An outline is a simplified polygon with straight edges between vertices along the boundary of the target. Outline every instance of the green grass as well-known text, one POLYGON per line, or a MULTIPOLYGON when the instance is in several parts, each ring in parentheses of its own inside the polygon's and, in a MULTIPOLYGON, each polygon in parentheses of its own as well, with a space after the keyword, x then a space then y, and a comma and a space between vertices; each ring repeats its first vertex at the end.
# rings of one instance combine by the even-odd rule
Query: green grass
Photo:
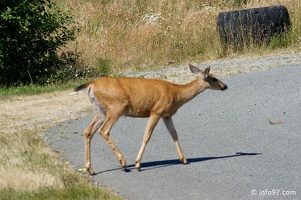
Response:
POLYGON ((104 199, 108 200, 113 199, 117 200, 121 200, 121 198, 116 196, 112 196, 107 190, 104 190, 96 186, 79 185, 77 186, 72 187, 74 186, 67 187, 63 189, 51 188, 43 188, 36 191, 27 192, 17 191, 12 188, 5 189, 0 191, 0 199, 3 200, 12 200, 16 199, 29 200, 60 200, 58 199, 71 200, 77 199, 86 200, 84 199, 91 200, 95 199, 100 200, 104 199))
POLYGON ((58 91, 62 91, 66 90, 71 89, 85 82, 87 82, 90 80, 86 79, 88 80, 83 80, 69 81, 65 83, 55 84, 55 83, 44 85, 39 85, 33 84, 20 86, 14 87, 0 87, 0 98, 2 97, 6 97, 18 95, 38 95, 38 94, 54 92, 58 91))

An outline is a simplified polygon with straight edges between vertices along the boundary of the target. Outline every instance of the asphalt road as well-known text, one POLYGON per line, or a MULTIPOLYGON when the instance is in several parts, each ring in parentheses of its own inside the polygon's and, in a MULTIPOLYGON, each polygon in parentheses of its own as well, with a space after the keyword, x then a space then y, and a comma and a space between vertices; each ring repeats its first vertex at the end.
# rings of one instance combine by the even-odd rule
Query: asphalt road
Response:
MULTIPOLYGON (((111 136, 127 161, 129 172, 122 171, 118 161, 102 138, 97 133, 92 140, 92 167, 97 174, 91 178, 102 185, 108 186, 129 200, 204 199, 301 199, 301 70, 301 66, 280 67, 271 70, 241 74, 220 79, 227 84, 229 89, 225 92, 217 91, 206 91, 179 109, 174 117, 174 123, 179 135, 179 140, 184 154, 191 163, 183 166, 178 160, 175 146, 162 121, 158 124, 146 149, 142 162, 142 172, 137 172, 134 167, 135 160, 141 144, 147 119, 129 118, 122 117, 112 129, 111 136)), ((58 150, 76 169, 84 167, 84 140, 83 131, 90 122, 92 115, 85 118, 73 121, 68 121, 51 128, 45 132, 46 138, 54 150, 58 150)))

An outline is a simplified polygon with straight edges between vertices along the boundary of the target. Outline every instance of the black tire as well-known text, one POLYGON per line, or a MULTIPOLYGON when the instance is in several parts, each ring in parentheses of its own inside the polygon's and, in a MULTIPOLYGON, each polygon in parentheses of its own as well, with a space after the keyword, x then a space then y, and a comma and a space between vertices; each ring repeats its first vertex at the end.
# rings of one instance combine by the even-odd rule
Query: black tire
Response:
POLYGON ((291 24, 288 11, 285 6, 271 6, 269 7, 265 7, 249 9, 230 11, 226 12, 222 12, 218 15, 217 24, 217 28, 219 32, 220 37, 224 45, 233 45, 234 50, 236 50, 238 45, 248 45, 251 41, 256 43, 261 42, 269 43, 270 38, 276 35, 283 35, 284 32, 291 27, 291 24))

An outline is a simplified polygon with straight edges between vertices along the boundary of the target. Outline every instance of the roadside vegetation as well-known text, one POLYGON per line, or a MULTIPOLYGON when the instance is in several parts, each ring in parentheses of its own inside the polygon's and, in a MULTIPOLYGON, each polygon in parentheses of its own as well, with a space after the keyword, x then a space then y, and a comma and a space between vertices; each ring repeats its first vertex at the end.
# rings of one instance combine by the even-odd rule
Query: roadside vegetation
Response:
MULTIPOLYGON (((19 48, 10 52, 12 54, 3 54, 3 44, 12 44, 13 39, 3 37, 0 46, 0 70, 5 73, 0 73, 0 114, 1 118, 0 127, 0 199, 122 199, 109 189, 98 186, 82 173, 77 171, 65 160, 55 152, 51 151, 45 142, 43 131, 63 120, 73 119, 87 114, 89 105, 86 97, 67 97, 58 102, 59 96, 66 96, 66 91, 82 82, 102 74, 111 74, 116 75, 134 71, 144 71, 184 64, 188 62, 209 62, 213 60, 232 57, 269 54, 276 52, 298 52, 301 47, 301 0, 208 0, 204 1, 190 0, 175 1, 159 0, 132 0, 126 1, 118 0, 114 1, 104 0, 54 0, 50 1, 31 1, 40 2, 56 3, 49 22, 63 20, 63 25, 52 24, 57 25, 59 32, 51 36, 57 36, 66 30, 66 34, 51 40, 40 32, 47 41, 55 42, 60 41, 58 46, 53 43, 46 43, 43 49, 36 50, 34 45, 28 49, 28 54, 35 63, 22 60, 27 53, 19 48), (268 46, 251 45, 234 53, 231 48, 223 49, 216 28, 216 19, 219 12, 228 10, 276 5, 281 4, 286 6, 289 12, 292 24, 292 30, 282 39, 276 38, 272 40, 268 46), (72 106, 76 102, 84 102, 76 108, 72 106), (36 52, 42 53, 36 59, 36 52), (8 59, 14 59, 11 65, 8 59), (21 78, 15 79, 16 75, 21 78)), ((20 25, 21 34, 30 33, 29 24, 38 23, 29 15, 25 18, 15 16, 12 11, 3 6, 6 10, 0 14, 0 20, 14 21, 13 29, 20 25)), ((9 0, 4 2, 29 3, 24 0, 9 0)), ((4 27, 2 22, 0 28, 4 27)))
POLYGON ((86 0, 71 0, 65 1, 55 0, 65 8, 76 10, 74 13, 76 25, 80 30, 75 41, 69 44, 69 48, 74 49, 78 52, 81 52, 80 61, 85 68, 94 68, 101 73, 111 73, 118 74, 126 71, 149 70, 183 64, 187 64, 187 62, 205 62, 222 58, 233 57, 240 55, 247 55, 260 52, 259 54, 268 54, 280 48, 286 48, 290 51, 298 50, 300 45, 301 25, 301 18, 300 1, 296 0, 287 1, 287 0, 209 0, 204 1, 192 0, 175 1, 155 0, 104 1, 86 0), (269 46, 251 45, 244 49, 238 52, 233 52, 231 47, 223 50, 217 29, 217 17, 219 12, 240 9, 276 5, 280 4, 286 6, 289 12, 292 23, 292 31, 280 40, 276 39, 271 42, 269 46))
MULTIPOLYGON (((34 84, 23 85, 11 87, 1 87, 0 90, 0 98, 3 97, 7 97, 19 95, 34 95, 38 94, 54 92, 59 91, 63 91, 72 88, 74 88, 83 82, 82 78, 79 80, 70 80, 63 83, 49 83, 44 85, 34 84)), ((85 79, 83 80, 87 81, 90 79, 85 79)))

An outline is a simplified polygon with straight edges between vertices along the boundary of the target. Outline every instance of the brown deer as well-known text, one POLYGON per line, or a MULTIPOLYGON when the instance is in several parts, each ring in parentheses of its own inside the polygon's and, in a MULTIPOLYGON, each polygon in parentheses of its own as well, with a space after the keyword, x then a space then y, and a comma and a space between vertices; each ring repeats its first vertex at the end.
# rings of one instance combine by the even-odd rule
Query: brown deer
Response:
POLYGON ((226 90, 228 86, 209 73, 210 66, 203 71, 194 66, 189 63, 190 71, 198 76, 194 81, 183 85, 172 83, 166 81, 153 79, 129 78, 103 77, 95 81, 86 83, 75 88, 75 92, 70 94, 75 94, 87 91, 95 110, 96 115, 91 123, 85 130, 85 166, 90 175, 94 174, 91 164, 90 143, 95 132, 99 129, 100 134, 106 141, 117 157, 123 169, 126 170, 126 162, 122 154, 115 145, 110 136, 110 130, 120 116, 141 117, 149 117, 145 131, 142 145, 136 159, 135 167, 139 172, 142 157, 146 146, 159 119, 162 118, 166 126, 174 141, 180 161, 184 164, 189 163, 183 154, 178 141, 178 137, 172 119, 172 117, 182 105, 189 101, 200 93, 207 89, 220 90, 226 90))

